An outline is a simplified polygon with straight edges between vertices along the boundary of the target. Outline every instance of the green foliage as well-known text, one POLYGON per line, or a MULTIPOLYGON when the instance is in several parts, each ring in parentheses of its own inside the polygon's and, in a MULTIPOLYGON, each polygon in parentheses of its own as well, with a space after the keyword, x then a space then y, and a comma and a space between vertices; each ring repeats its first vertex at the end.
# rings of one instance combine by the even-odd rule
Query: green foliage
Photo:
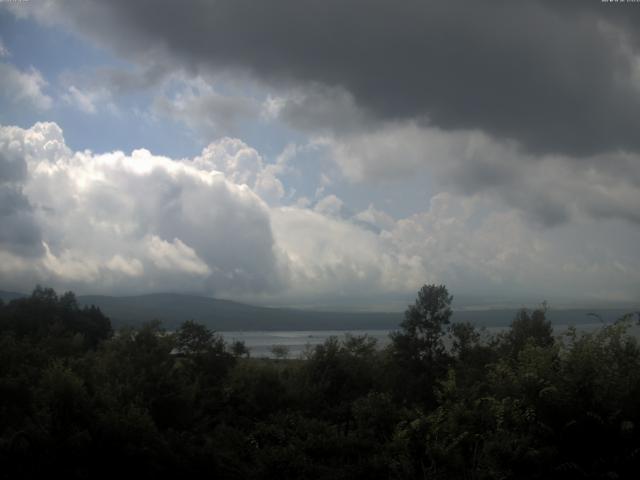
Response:
POLYGON ((431 361, 444 354, 445 349, 442 340, 446 327, 450 322, 450 318, 452 314, 451 306, 452 298, 444 285, 425 285, 420 290, 414 305, 410 305, 405 313, 405 320, 400 324, 402 331, 392 335, 399 354, 405 356, 412 361, 425 362, 431 361))
POLYGON ((552 324, 546 318, 547 307, 544 303, 541 308, 536 309, 531 312, 525 309, 520 310, 513 321, 509 330, 502 338, 504 343, 504 347, 511 356, 516 356, 526 345, 531 344, 543 347, 552 346, 554 342, 552 324))
POLYGON ((78 349, 83 350, 96 347, 98 343, 110 337, 112 333, 111 325, 109 319, 103 315, 99 309, 94 307, 79 308, 75 296, 72 292, 68 292, 59 297, 52 289, 47 289, 37 286, 30 297, 13 300, 1 309, 0 322, 0 331, 10 331, 18 338, 25 338, 37 341, 46 341, 50 348, 71 351, 78 349))
POLYGON ((233 479, 303 478, 324 479, 433 479, 636 478, 640 467, 640 350, 631 317, 582 335, 574 329, 555 340, 544 309, 519 312, 508 330, 494 338, 468 324, 451 323, 451 297, 444 286, 423 286, 387 350, 378 349, 375 340, 367 336, 334 337, 308 351, 305 359, 252 359, 242 343, 227 345, 220 335, 195 322, 185 322, 174 332, 166 332, 157 321, 111 334, 108 320, 96 309, 80 309, 72 293, 59 296, 51 289, 37 288, 31 297, 0 305, 0 478, 38 478, 54 474, 70 478, 112 478, 119 475, 161 478, 208 477, 233 479))
POLYGON ((426 285, 421 288, 414 304, 409 306, 405 313, 405 318, 401 325, 401 330, 391 334, 391 353, 396 370, 391 377, 395 383, 394 390, 408 401, 420 400, 426 405, 434 405, 433 388, 438 379, 446 372, 449 360, 449 356, 446 350, 443 339, 452 314, 451 303, 453 298, 448 292, 444 285, 426 285))
POLYGON ((237 340, 232 343, 230 347, 231 354, 235 357, 250 357, 250 349, 246 345, 244 341, 237 340))
POLYGON ((223 339, 203 325, 194 322, 190 320, 183 323, 175 333, 175 341, 176 347, 180 353, 187 355, 203 355, 212 351, 219 351, 223 345, 223 339))
POLYGON ((285 345, 273 345, 270 350, 273 356, 278 359, 286 359, 289 355, 290 352, 288 347, 285 345))
POLYGON ((327 414, 343 420, 349 416, 350 402, 372 390, 379 384, 378 377, 380 371, 376 368, 379 364, 379 359, 375 348, 376 340, 368 336, 358 337, 347 335, 342 341, 336 337, 331 337, 312 351, 304 365, 304 371, 307 383, 307 390, 310 394, 309 402, 323 409, 327 414))

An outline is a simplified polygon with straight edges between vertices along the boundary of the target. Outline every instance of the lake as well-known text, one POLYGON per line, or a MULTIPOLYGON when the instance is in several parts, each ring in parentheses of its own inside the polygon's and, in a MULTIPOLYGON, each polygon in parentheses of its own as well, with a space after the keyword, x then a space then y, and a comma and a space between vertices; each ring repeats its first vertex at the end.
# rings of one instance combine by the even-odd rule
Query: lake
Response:
MULTIPOLYGON (((270 349, 275 345, 284 346, 288 348, 289 353, 288 358, 300 358, 307 349, 323 343, 332 335, 341 338, 348 333, 357 336, 367 335, 376 339, 381 349, 390 343, 389 334, 391 330, 353 330, 349 331, 337 330, 291 331, 235 331, 219 332, 227 342, 243 341, 249 349, 252 357, 274 357, 270 349)), ((589 332, 601 327, 603 323, 587 323, 575 325, 578 331, 589 332)), ((496 334, 507 329, 507 327, 490 327, 483 329, 486 336, 496 334)), ((556 335, 562 335, 570 325, 556 325, 553 327, 556 335)))

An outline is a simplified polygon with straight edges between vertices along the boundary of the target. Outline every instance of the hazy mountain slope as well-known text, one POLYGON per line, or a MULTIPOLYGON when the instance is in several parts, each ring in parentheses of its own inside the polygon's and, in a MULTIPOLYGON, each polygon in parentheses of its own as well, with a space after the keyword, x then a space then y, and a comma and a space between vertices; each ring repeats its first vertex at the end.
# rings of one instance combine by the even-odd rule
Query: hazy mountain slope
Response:
MULTIPOLYGON (((174 294, 151 294, 146 295, 123 297, 95 296, 79 296, 79 303, 87 305, 93 304, 99 307, 111 318, 115 325, 129 324, 133 325, 155 319, 161 320, 167 328, 174 328, 185 320, 194 320, 220 331, 247 330, 337 330, 360 329, 396 329, 403 318, 403 312, 375 313, 332 312, 260 307, 230 301, 190 295, 174 294)), ((469 321, 479 326, 508 326, 516 313, 515 309, 455 311, 452 319, 457 322, 469 321)), ((557 310, 551 309, 547 316, 555 325, 597 323, 598 319, 588 315, 592 310, 581 309, 557 310)), ((612 322, 624 314, 625 310, 615 309, 602 309, 597 311, 605 322, 612 322)))
MULTIPOLYGON (((117 297, 94 295, 79 296, 78 300, 81 305, 97 305, 110 318, 116 327, 127 324, 136 325, 155 319, 161 320, 166 328, 174 328, 184 321, 193 320, 203 323, 213 329, 221 331, 248 330, 350 330, 396 329, 403 318, 403 312, 375 313, 311 311, 294 309, 258 307, 231 301, 191 295, 163 293, 146 295, 117 297)), ((565 325, 572 324, 599 323, 598 319, 588 314, 594 311, 601 316, 604 322, 610 323, 629 311, 622 309, 599 309, 593 310, 581 309, 559 310, 550 309, 547 317, 555 324, 565 325)), ((508 309, 455 311, 452 320, 458 322, 468 321, 479 326, 508 326, 513 319, 517 309, 508 309)), ((14 299, 27 296, 23 293, 0 290, 0 299, 6 303, 14 299)))
POLYGON ((135 324, 155 319, 161 320, 168 328, 172 328, 187 320, 195 320, 217 330, 292 330, 347 329, 384 329, 397 327, 402 318, 402 313, 353 313, 308 311, 289 309, 257 307, 230 301, 197 296, 173 294, 154 294, 148 295, 125 297, 91 296, 79 296, 79 302, 86 305, 93 304, 101 308, 104 313, 110 317, 115 324, 135 324))
POLYGON ((0 290, 0 298, 3 302, 8 303, 9 301, 27 296, 27 295, 20 293, 0 290))

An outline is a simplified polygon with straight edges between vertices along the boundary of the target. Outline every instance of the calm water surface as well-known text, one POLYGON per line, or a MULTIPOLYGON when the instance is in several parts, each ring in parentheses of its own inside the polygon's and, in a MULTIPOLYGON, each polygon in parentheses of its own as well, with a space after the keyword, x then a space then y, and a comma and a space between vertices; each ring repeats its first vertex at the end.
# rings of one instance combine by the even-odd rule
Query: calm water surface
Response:
MULTIPOLYGON (((316 331, 237 331, 219 332, 227 342, 239 340, 244 342, 249 349, 252 357, 273 357, 271 349, 274 345, 285 346, 288 350, 288 358, 299 358, 304 354, 305 350, 323 343, 331 336, 342 338, 348 333, 357 336, 367 335, 377 340, 378 347, 382 348, 390 343, 389 334, 392 330, 354 330, 350 331, 336 330, 320 330, 316 331)), ((602 327, 601 323, 591 323, 587 324, 576 325, 577 331, 588 332, 602 327)), ((505 330, 507 327, 489 327, 484 329, 484 333, 487 337, 505 330)), ((569 325, 554 325, 554 331, 556 335, 562 335, 567 329, 569 325)))

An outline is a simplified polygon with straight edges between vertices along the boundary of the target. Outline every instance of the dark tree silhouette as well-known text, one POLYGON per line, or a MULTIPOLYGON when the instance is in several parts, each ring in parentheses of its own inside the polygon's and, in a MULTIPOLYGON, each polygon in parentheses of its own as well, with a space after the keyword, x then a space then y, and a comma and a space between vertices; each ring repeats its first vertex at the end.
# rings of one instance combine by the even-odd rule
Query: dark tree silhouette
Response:
POLYGON ((632 315, 588 333, 572 329, 556 342, 544 309, 519 311, 509 329, 495 338, 478 332, 472 324, 451 323, 451 297, 444 286, 424 285, 388 348, 380 351, 371 337, 334 337, 308 350, 304 359, 243 358, 243 344, 227 345, 221 336, 196 322, 187 322, 172 334, 157 321, 107 334, 108 320, 96 309, 80 308, 72 292, 59 296, 51 289, 37 288, 32 296, 0 306, 0 478, 39 478, 53 475, 71 479, 133 477, 250 479, 291 478, 336 479, 560 479, 603 478, 636 479, 640 470, 640 349, 632 315))
POLYGON ((507 350, 513 356, 517 355, 527 344, 531 344, 535 346, 546 347, 553 345, 554 341, 552 323, 546 319, 547 307, 545 303, 541 307, 536 309, 531 312, 524 308, 518 311, 511 325, 510 329, 506 334, 504 338, 507 350))
POLYGON ((405 383, 407 393, 410 398, 423 400, 430 404, 433 400, 433 389, 435 381, 446 372, 447 364, 447 355, 443 340, 444 335, 452 314, 451 305, 453 298, 448 292, 444 285, 424 285, 419 291, 414 304, 409 306, 405 313, 405 320, 400 324, 402 330, 392 333, 392 354, 399 368, 399 372, 394 377, 405 383), (405 378, 408 373, 411 378, 405 378))

